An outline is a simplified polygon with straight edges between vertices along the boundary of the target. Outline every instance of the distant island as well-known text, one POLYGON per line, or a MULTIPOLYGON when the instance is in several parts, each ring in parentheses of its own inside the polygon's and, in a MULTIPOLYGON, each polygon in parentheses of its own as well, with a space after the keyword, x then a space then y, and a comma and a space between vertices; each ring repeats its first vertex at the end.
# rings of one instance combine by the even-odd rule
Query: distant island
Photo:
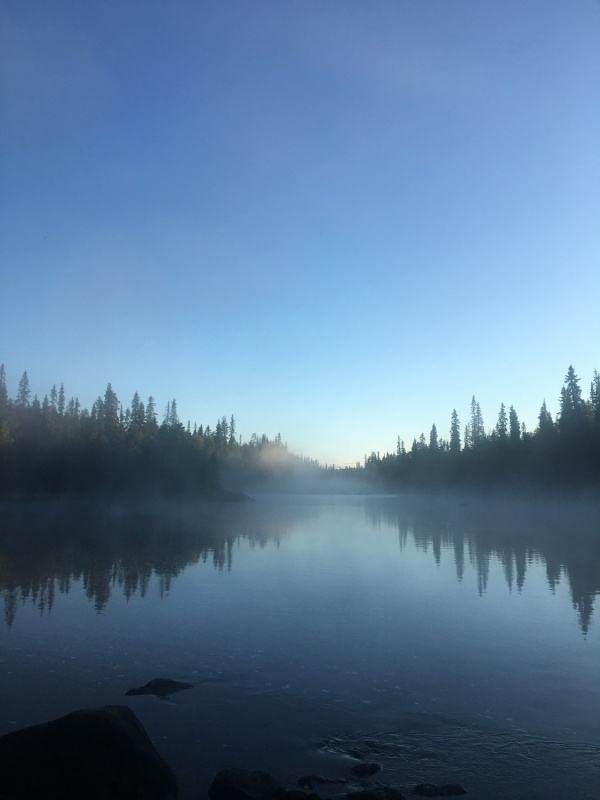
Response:
POLYGON ((41 401, 36 394, 32 399, 27 370, 22 374, 15 399, 8 396, 5 366, 0 365, 0 491, 2 495, 76 492, 81 493, 152 494, 173 497, 207 497, 233 500, 247 486, 283 485, 299 478, 324 481, 336 477, 391 491, 407 489, 457 489, 509 490, 562 489, 569 492, 600 492, 600 374, 594 371, 588 400, 584 399, 576 373, 570 365, 560 392, 560 411, 554 421, 543 401, 536 430, 530 432, 520 423, 514 406, 501 405, 494 428, 486 431, 479 403, 472 396, 470 417, 462 432, 457 410, 451 412, 448 440, 440 436, 434 423, 427 439, 423 433, 407 448, 399 436, 395 453, 372 453, 354 468, 336 469, 290 453, 280 434, 273 439, 255 434, 245 443, 237 433, 234 415, 219 419, 213 427, 180 422, 175 398, 168 403, 162 421, 158 420, 153 396, 144 403, 136 391, 129 406, 122 405, 110 382, 89 410, 82 408, 76 396, 66 400, 64 385, 54 385, 41 401))

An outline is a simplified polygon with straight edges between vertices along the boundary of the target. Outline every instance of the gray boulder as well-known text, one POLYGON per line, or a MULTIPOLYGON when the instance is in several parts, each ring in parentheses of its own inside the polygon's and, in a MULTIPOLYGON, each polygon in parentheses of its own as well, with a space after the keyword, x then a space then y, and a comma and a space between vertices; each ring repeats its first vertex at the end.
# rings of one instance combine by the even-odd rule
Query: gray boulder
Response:
POLYGON ((0 737, 0 800, 132 800, 176 800, 178 793, 174 775, 155 749, 145 730, 131 709, 117 705, 90 709, 82 709, 50 722, 26 728, 0 737))

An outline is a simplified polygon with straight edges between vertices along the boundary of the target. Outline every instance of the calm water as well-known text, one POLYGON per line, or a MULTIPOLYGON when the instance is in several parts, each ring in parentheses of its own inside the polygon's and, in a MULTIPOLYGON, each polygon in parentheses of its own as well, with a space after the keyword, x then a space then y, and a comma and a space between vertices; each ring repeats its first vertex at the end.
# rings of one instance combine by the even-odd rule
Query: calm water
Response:
POLYGON ((483 798, 600 798, 600 613, 594 607, 600 588, 600 523, 597 507, 491 503, 452 498, 421 501, 409 498, 313 496, 266 499, 216 510, 195 505, 129 508, 39 503, 0 506, 0 699, 0 734, 58 716, 80 707, 124 702, 132 707, 179 779, 182 800, 204 797, 214 772, 227 765, 263 769, 290 785, 305 772, 348 778, 356 751, 384 766, 376 780, 404 787, 416 782, 461 782, 472 796, 483 798), (124 697, 126 690, 159 675, 193 682, 194 688, 163 701, 151 696, 124 697))

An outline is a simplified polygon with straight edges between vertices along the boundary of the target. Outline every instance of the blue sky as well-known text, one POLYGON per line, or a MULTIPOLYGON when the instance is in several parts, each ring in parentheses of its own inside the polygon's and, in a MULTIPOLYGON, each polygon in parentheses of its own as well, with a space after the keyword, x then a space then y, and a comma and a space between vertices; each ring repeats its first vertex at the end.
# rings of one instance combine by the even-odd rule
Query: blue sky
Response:
POLYGON ((174 2, 4 0, 0 8, 0 276, 1 282, 0 361, 5 363, 12 396, 24 368, 40 398, 57 382, 89 408, 110 380, 122 403, 153 394, 159 411, 175 396, 182 420, 208 424, 233 413, 245 440, 254 432, 282 436, 294 451, 330 463, 354 463, 372 450, 393 451, 398 434, 408 443, 435 425, 447 437, 453 407, 465 425, 474 393, 488 427, 494 426, 500 404, 513 405, 528 427, 534 427, 543 398, 554 415, 566 369, 573 363, 587 398, 592 371, 600 368, 600 6, 596 0, 419 1, 355 0, 182 0, 174 2))

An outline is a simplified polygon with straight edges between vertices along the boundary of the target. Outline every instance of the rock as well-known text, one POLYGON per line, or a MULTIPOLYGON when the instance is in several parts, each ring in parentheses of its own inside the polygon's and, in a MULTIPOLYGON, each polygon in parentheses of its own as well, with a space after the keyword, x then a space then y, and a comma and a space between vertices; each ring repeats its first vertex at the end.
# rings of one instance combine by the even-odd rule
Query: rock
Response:
POLYGON ((413 787, 413 794, 426 797, 431 797, 444 796, 442 797, 463 795, 467 793, 465 789, 459 784, 436 784, 420 784, 413 787))
POLYGON ((155 678, 144 685, 140 687, 130 689, 126 692, 126 696, 151 694, 163 699, 168 698, 171 694, 182 691, 189 688, 193 688, 193 684, 165 678, 155 678))
POLYGON ((403 800, 404 797, 400 790, 394 787, 381 786, 374 788, 351 792, 346 794, 346 800, 403 800))
POLYGON ((382 766, 374 762, 362 762, 357 764, 351 768, 351 772, 358 777, 368 777, 382 770, 382 766))
POLYGON ((217 773, 209 789, 209 796, 215 800, 271 800, 281 797, 286 791, 285 787, 267 773, 260 771, 251 771, 238 768, 233 769, 224 769, 217 773))
POLYGON ((79 710, 53 721, 19 730, 0 737, 0 799, 5 800, 94 800, 177 800, 177 785, 174 775, 155 749, 143 727, 131 709, 124 706, 106 706, 101 708, 79 710))

